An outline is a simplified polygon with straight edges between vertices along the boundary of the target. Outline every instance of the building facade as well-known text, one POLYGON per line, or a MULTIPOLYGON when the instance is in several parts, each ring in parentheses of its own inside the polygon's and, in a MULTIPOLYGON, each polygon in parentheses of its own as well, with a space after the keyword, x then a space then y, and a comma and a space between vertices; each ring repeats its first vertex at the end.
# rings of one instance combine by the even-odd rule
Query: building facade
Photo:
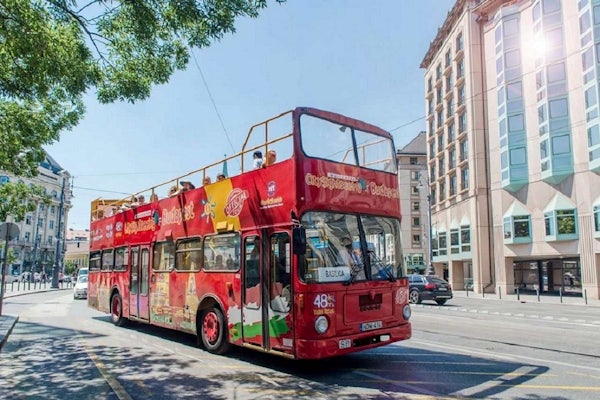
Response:
MULTIPOLYGON (((530 291, 545 294, 585 295, 598 300, 600 296, 600 133, 599 91, 600 63, 600 0, 459 0, 455 4, 424 58, 428 131, 428 161, 432 192, 436 200, 433 216, 437 249, 434 259, 436 272, 448 266, 450 279, 457 289, 472 275, 474 290, 478 292, 500 292, 530 291), (470 225, 471 255, 453 249, 452 231, 470 225)), ((457 245, 462 246, 462 237, 459 233, 457 245)))
POLYGON ((50 205, 39 203, 34 211, 26 214, 25 219, 19 222, 15 221, 9 216, 6 222, 13 222, 19 226, 20 235, 8 243, 17 261, 7 267, 6 273, 16 275, 25 272, 45 272, 49 277, 52 272, 53 265, 58 261, 58 269, 62 268, 65 249, 65 233, 72 196, 71 175, 47 154, 45 159, 38 167, 38 176, 31 178, 15 177, 10 174, 0 171, 0 184, 13 181, 22 181, 26 183, 42 186, 51 200, 50 205))
POLYGON ((402 217, 401 225, 403 256, 408 273, 425 273, 427 266, 431 264, 430 253, 428 209, 428 192, 426 138, 426 132, 421 132, 401 149, 397 150, 396 155, 398 166, 398 172, 400 192, 400 198, 402 217))
POLYGON ((89 230, 82 230, 68 229, 66 233, 65 251, 64 258, 64 265, 71 264, 77 270, 80 268, 89 266, 89 237, 90 233, 89 230))

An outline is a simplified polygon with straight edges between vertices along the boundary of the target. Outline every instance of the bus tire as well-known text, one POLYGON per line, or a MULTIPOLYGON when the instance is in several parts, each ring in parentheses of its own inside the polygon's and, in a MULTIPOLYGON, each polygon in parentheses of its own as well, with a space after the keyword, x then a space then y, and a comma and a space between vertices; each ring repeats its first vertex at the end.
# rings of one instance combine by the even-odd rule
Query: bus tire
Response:
POLYGON ((230 349, 230 344, 228 340, 225 319, 222 311, 217 307, 211 307, 202 311, 200 322, 197 333, 204 348, 211 353, 220 355, 225 353, 230 349))
POLYGON ((126 320, 123 316, 123 303, 120 294, 116 293, 111 297, 111 308, 110 306, 111 314, 111 320, 113 324, 120 327, 125 325, 126 320))

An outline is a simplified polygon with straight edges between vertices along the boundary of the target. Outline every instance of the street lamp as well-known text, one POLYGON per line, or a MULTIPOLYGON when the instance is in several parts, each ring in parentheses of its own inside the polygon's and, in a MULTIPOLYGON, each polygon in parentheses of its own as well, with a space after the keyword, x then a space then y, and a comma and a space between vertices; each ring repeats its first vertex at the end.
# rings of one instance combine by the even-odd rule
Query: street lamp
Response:
POLYGON ((60 257, 62 252, 61 249, 61 233, 63 229, 62 221, 62 217, 64 205, 65 189, 68 173, 67 175, 66 170, 62 170, 57 173, 62 179, 62 183, 60 196, 60 200, 58 212, 58 219, 56 237, 56 248, 53 266, 52 269, 52 281, 51 288, 59 288, 58 282, 59 268, 60 257))
POLYGON ((425 175, 421 177, 418 187, 417 185, 418 190, 426 189, 427 210, 428 214, 428 256, 426 272, 427 275, 435 275, 435 270, 433 266, 433 238, 432 231, 433 233, 432 224, 432 203, 430 183, 428 176, 425 175))

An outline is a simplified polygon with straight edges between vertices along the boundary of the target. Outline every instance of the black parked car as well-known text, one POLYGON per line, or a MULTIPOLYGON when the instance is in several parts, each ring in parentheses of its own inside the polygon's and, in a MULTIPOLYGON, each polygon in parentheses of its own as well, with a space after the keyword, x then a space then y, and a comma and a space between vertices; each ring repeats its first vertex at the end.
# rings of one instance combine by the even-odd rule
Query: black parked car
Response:
POLYGON ((450 284, 446 281, 434 275, 420 275, 414 274, 409 276, 409 299, 410 303, 418 304, 425 300, 433 300, 439 305, 445 304, 447 300, 452 299, 453 296, 450 284))

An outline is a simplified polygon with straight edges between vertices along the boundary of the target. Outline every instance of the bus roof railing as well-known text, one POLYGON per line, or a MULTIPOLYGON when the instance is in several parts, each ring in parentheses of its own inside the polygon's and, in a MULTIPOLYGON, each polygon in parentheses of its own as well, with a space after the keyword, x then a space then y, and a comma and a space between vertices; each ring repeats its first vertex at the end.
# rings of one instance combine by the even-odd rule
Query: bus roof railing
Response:
POLYGON ((284 134, 275 138, 269 139, 269 124, 289 114, 293 113, 293 109, 287 111, 256 124, 250 127, 241 151, 233 155, 224 157, 222 159, 210 164, 142 190, 132 193, 126 197, 119 199, 110 199, 98 198, 92 201, 91 206, 91 221, 108 216, 122 209, 131 207, 136 200, 142 195, 150 194, 150 201, 158 200, 157 189, 170 185, 179 188, 180 183, 186 181, 185 179, 197 174, 201 174, 201 182, 203 182, 207 176, 207 171, 219 165, 222 165, 233 160, 240 159, 240 173, 244 173, 252 168, 245 168, 245 157, 257 150, 264 149, 265 155, 274 144, 281 142, 293 136, 293 126, 284 134), (252 136, 256 135, 260 126, 264 126, 264 138, 262 142, 256 145, 249 147, 249 142, 252 136))

